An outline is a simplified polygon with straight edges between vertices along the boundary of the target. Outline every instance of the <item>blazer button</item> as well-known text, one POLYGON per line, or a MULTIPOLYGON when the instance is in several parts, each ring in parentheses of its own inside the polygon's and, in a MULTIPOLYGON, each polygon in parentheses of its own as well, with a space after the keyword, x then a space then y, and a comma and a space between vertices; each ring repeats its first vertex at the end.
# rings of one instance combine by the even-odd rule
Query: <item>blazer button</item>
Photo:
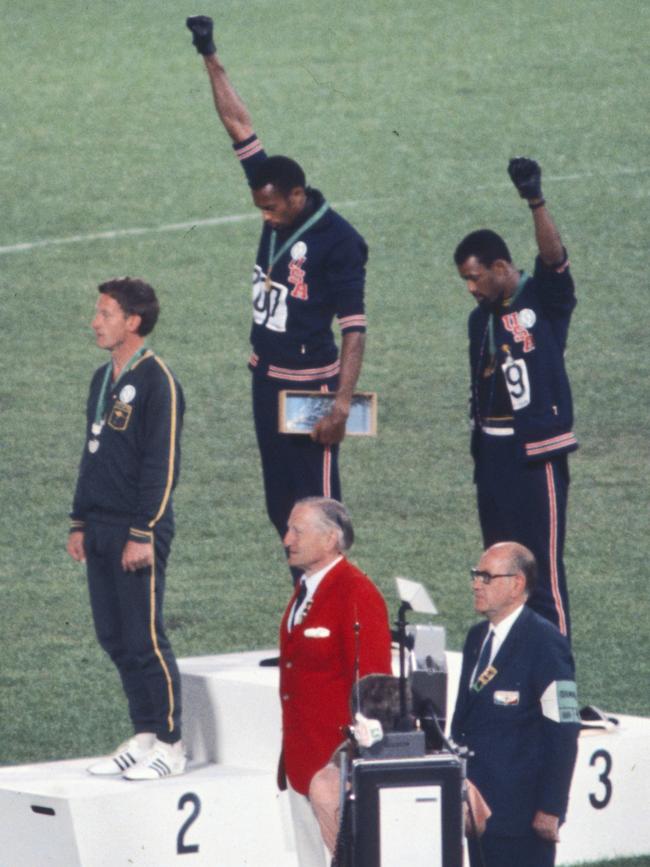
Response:
POLYGON ((289 694, 283 694, 282 696, 282 700, 284 701, 288 701, 289 697, 289 694))
POLYGON ((289 661, 286 664, 286 668, 289 669, 293 668, 292 667, 292 663, 293 662, 289 661))

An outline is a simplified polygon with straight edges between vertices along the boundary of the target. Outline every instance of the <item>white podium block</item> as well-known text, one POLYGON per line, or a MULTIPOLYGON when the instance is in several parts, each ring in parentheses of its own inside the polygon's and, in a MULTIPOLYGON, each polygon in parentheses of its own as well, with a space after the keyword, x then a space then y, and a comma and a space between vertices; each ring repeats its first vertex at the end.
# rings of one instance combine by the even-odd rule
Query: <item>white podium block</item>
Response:
POLYGON ((638 856, 650 853, 650 823, 648 819, 648 806, 650 802, 650 719, 613 714, 620 721, 617 730, 610 732, 590 730, 581 733, 566 823, 561 829, 556 862, 559 866, 580 862, 638 856))
MULTIPOLYGON (((579 738, 577 759, 571 788, 569 808, 565 823, 560 829, 560 842, 557 848, 556 863, 559 867, 603 860, 611 860, 614 867, 620 859, 650 854, 650 823, 646 820, 650 798, 650 719, 620 715, 615 715, 620 724, 615 732, 583 731, 579 738)), ((465 866, 469 863, 465 856, 465 866)))
POLYGON ((250 867, 261 864, 270 867, 296 867, 288 804, 277 791, 273 774, 211 764, 181 776, 159 781, 129 782, 119 778, 92 777, 85 772, 90 759, 0 768, 0 862, 3 867, 146 867, 250 867))
POLYGON ((281 714, 278 693, 278 667, 259 667, 259 660, 278 655, 277 648, 268 650, 178 659, 181 676, 183 703, 183 740, 187 754, 196 762, 208 762, 267 770, 275 774, 281 749, 281 714))

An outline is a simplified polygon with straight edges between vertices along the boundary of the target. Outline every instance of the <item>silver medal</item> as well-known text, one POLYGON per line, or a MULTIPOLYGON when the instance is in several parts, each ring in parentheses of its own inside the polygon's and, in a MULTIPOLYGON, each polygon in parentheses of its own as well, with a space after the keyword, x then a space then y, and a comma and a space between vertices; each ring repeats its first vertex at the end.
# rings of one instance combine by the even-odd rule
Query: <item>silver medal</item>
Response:
POLYGON ((99 448, 100 444, 98 439, 93 438, 89 440, 88 445, 88 449, 91 454, 96 453, 99 448))

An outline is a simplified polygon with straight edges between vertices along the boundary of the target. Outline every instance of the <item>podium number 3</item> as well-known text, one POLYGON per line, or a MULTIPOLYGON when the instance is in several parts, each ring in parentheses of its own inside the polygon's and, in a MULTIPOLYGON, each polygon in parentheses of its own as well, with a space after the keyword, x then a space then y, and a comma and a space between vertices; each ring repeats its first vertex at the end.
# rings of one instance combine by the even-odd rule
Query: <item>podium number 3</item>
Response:
POLYGON ((190 814, 181 827, 177 836, 177 854, 187 854, 198 853, 199 849, 199 844, 191 844, 185 842, 185 835, 200 814, 201 804, 199 797, 193 793, 186 793, 180 799, 178 803, 178 810, 183 811, 187 804, 191 804, 192 808, 190 814))
POLYGON ((610 753, 605 750, 598 750, 591 755, 590 766, 595 766, 600 759, 604 764, 602 772, 597 776, 604 789, 603 796, 600 798, 591 792, 589 795, 589 800, 593 808, 598 809, 603 809, 609 804, 612 794, 612 783, 609 775, 612 769, 612 759, 610 753))

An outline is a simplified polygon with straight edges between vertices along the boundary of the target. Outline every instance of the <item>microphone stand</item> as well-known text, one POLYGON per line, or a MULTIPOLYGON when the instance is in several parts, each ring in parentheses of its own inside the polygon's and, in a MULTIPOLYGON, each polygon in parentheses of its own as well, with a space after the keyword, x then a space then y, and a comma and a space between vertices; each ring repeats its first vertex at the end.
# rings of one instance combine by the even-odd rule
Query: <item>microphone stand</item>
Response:
POLYGON ((413 609, 411 605, 408 601, 403 601, 400 606, 398 611, 397 626, 397 635, 399 646, 399 669, 400 723, 400 729, 408 731, 411 727, 409 720, 409 715, 407 706, 406 691, 406 676, 405 653, 407 646, 412 647, 412 642, 406 634, 406 612, 413 609))

